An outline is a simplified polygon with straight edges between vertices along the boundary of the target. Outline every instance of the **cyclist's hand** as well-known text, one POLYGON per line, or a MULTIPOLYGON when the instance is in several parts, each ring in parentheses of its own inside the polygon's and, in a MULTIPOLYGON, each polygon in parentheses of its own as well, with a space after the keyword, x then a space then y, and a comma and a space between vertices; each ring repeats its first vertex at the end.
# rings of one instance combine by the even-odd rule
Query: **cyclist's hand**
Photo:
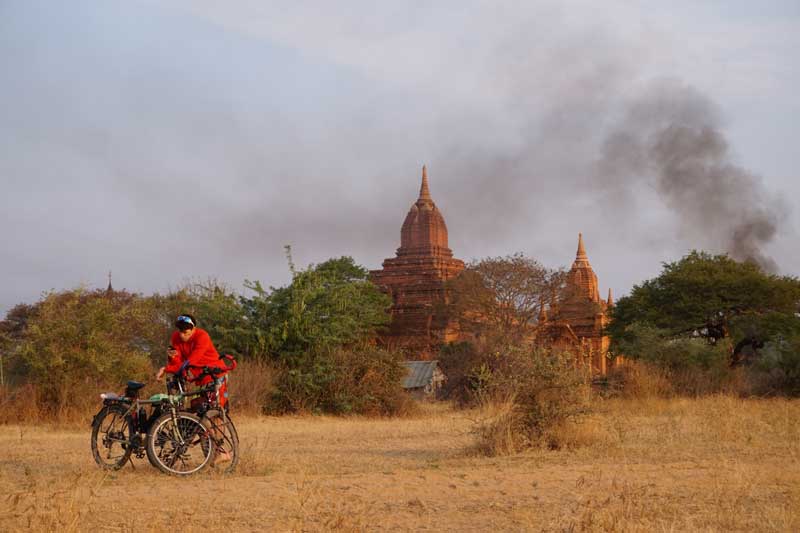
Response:
POLYGON ((165 367, 161 367, 156 374, 156 380, 159 380, 164 376, 165 372, 165 367))

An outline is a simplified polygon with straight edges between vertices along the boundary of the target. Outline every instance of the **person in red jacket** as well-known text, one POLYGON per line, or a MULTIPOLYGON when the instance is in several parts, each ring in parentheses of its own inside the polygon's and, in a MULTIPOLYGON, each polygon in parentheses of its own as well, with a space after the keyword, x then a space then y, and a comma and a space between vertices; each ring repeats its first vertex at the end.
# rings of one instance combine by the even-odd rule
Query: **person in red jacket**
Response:
MULTIPOLYGON (((161 380, 165 372, 176 373, 181 370, 183 363, 189 361, 187 370, 195 376, 199 376, 204 367, 228 369, 226 365, 215 348, 208 333, 203 329, 196 327, 196 322, 193 316, 188 314, 183 314, 177 317, 175 325, 176 329, 172 334, 168 354, 168 364, 160 368, 155 378, 161 380)), ((221 447, 217 450, 216 463, 231 461, 230 453, 221 447)), ((214 378, 205 375, 202 379, 193 381, 198 385, 204 385, 210 383, 214 378)), ((227 387, 223 386, 219 393, 223 394, 227 387)), ((213 430, 216 438, 220 438, 217 430, 213 430)), ((226 402, 222 400, 223 407, 226 402)))
MULTIPOLYGON (((184 362, 188 362, 188 370, 195 376, 199 375, 204 367, 228 369, 215 348, 208 333, 203 329, 196 327, 196 322, 193 316, 188 314, 183 314, 177 317, 175 325, 176 329, 171 336, 171 346, 167 353, 169 362, 157 372, 156 378, 161 379, 165 372, 174 373, 179 371, 184 362)), ((202 385, 209 383, 214 379, 210 376, 206 376, 196 383, 202 385)))

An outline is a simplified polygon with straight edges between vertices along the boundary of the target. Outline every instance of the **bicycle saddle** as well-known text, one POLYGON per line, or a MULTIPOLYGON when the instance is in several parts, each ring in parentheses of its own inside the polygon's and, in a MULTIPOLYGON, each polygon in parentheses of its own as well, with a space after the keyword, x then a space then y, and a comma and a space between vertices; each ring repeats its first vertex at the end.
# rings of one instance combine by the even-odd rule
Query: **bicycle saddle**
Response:
POLYGON ((136 381, 131 380, 127 382, 127 388, 131 390, 135 391, 139 390, 145 386, 145 383, 143 383, 136 381))

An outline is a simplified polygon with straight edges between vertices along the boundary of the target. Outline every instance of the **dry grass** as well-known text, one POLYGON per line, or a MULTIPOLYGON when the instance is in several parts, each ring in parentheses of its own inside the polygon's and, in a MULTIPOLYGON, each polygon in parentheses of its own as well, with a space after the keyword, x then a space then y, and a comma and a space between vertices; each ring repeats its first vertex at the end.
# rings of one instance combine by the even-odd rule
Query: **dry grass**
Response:
MULTIPOLYGON (((26 384, 18 387, 0 386, 0 424, 46 425, 57 425, 61 427, 68 427, 83 424, 92 417, 99 408, 99 392, 104 391, 122 393, 125 385, 99 385, 92 383, 76 387, 73 393, 70 406, 63 406, 56 412, 43 401, 43 392, 35 384, 26 384)), ((270 396, 274 391, 277 371, 274 366, 267 362, 245 360, 238 363, 238 369, 230 375, 229 388, 233 408, 238 413, 250 416, 257 416, 262 413, 270 396)), ((142 391, 143 398, 164 391, 163 381, 156 381, 151 377, 142 391)))
POLYGON ((0 486, 4 487, 0 502, 0 529, 142 531, 225 529, 229 531, 500 530, 590 531, 800 531, 800 401, 740 399, 716 396, 698 399, 606 400, 583 425, 561 427, 561 450, 539 449, 501 458, 487 458, 467 451, 473 445, 470 429, 478 412, 454 411, 444 405, 424 405, 416 418, 386 419, 314 417, 248 418, 238 421, 244 454, 240 470, 232 477, 209 473, 185 480, 164 477, 143 462, 108 475, 96 469, 89 453, 89 427, 56 430, 45 426, 0 426, 0 486))
POLYGON ((274 391, 278 371, 271 363, 264 361, 243 360, 238 362, 238 368, 229 374, 229 386, 232 405, 236 412, 257 415, 262 413, 271 395, 274 391))

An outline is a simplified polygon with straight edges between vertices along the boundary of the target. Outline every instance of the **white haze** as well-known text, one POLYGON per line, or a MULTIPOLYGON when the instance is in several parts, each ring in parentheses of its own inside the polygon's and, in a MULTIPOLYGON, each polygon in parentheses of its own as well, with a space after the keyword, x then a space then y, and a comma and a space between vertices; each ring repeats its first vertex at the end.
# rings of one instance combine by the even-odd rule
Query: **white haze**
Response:
POLYGON ((783 273, 800 274, 795 201, 800 79, 795 53, 800 47, 798 7, 790 2, 749 7, 749 3, 661 3, 631 2, 605 3, 599 13, 594 2, 345 2, 186 2, 0 2, 0 177, 3 192, 0 202, 0 310, 35 300, 43 289, 102 285, 110 268, 116 286, 144 292, 167 289, 189 278, 214 276, 238 289, 245 278, 281 285, 289 279, 282 245, 291 243, 298 265, 346 254, 374 269, 395 252, 401 223, 418 190, 420 167, 428 163, 433 197, 445 215, 455 256, 465 259, 522 251, 552 266, 568 265, 574 256, 577 234, 581 230, 601 286, 620 295, 693 247, 728 252, 730 213, 757 213, 774 222, 774 232, 755 232, 757 250, 783 273), (628 132, 646 143, 650 130, 629 117, 655 92, 664 90, 673 110, 701 103, 703 111, 691 125, 710 128, 728 149, 702 169, 736 168, 736 179, 713 182, 735 187, 746 176, 741 195, 726 189, 718 214, 706 219, 704 202, 683 202, 650 165, 609 164, 609 140, 628 132))

